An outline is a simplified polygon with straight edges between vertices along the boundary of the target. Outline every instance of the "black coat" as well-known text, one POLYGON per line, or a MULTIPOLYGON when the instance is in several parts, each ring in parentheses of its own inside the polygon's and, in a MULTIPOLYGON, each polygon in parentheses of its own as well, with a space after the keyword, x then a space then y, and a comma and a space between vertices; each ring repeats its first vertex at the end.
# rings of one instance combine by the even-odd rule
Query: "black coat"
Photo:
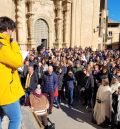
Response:
POLYGON ((84 84, 84 88, 87 89, 93 89, 94 87, 94 82, 93 75, 89 75, 91 76, 87 76, 83 79, 85 79, 84 82, 85 80, 84 84))
POLYGON ((42 84, 43 75, 44 73, 43 72, 43 68, 41 67, 36 67, 35 71, 38 77, 38 83, 41 84, 42 84))
POLYGON ((93 96, 93 94, 94 90, 93 92, 94 86, 94 80, 92 75, 88 76, 87 76, 84 78, 85 80, 84 79, 85 83, 84 81, 85 94, 84 95, 86 96, 84 96, 86 100, 92 101, 91 100, 93 96))
POLYGON ((118 94, 114 93, 112 95, 112 105, 114 113, 117 113, 118 100, 118 94))
POLYGON ((34 72, 31 77, 29 86, 28 91, 33 91, 37 88, 38 82, 38 77, 36 73, 37 72, 34 72))

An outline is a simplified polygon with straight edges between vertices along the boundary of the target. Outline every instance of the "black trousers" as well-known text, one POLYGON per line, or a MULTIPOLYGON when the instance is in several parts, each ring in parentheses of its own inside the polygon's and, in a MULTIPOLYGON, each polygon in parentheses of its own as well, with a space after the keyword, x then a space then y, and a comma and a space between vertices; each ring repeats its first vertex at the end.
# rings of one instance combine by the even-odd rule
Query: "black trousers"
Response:
POLYGON ((47 115, 42 115, 44 116, 39 116, 40 121, 42 122, 44 126, 47 126, 48 124, 48 120, 47 115))
POLYGON ((120 122, 118 122, 117 127, 117 129, 120 129, 120 122))

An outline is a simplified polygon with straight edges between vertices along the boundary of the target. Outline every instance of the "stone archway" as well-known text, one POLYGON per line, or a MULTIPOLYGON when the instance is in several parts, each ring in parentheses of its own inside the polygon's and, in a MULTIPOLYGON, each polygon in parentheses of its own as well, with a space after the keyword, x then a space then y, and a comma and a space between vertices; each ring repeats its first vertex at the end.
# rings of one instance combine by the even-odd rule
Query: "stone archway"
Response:
MULTIPOLYGON (((46 47, 52 48, 55 41, 55 32, 54 19, 52 19, 48 16, 45 14, 37 14, 39 15, 34 15, 34 19, 33 17, 34 21, 33 19, 33 25, 35 25, 35 24, 38 19, 42 19, 43 20, 47 23, 48 27, 48 46, 46 47)), ((33 34, 34 40, 35 43, 35 30, 33 34)))
POLYGON ((34 31, 35 33, 34 34, 35 38, 34 36, 35 40, 35 41, 37 45, 38 46, 42 45, 43 46, 46 48, 48 48, 49 36, 49 27, 46 21, 42 19, 37 19, 39 20, 36 20, 34 27, 34 31))

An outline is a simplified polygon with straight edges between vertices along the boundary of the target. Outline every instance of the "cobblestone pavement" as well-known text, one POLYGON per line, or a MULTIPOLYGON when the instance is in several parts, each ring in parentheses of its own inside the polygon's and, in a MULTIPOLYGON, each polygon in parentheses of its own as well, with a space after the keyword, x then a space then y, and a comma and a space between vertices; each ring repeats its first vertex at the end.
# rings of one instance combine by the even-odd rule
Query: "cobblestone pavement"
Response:
POLYGON ((84 107, 80 107, 78 106, 74 108, 70 109, 66 104, 61 104, 61 108, 59 109, 54 108, 53 111, 52 115, 49 116, 50 120, 55 123, 56 128, 54 129, 102 129, 102 128, 94 124, 92 124, 91 120, 92 116, 91 113, 86 111, 84 107))

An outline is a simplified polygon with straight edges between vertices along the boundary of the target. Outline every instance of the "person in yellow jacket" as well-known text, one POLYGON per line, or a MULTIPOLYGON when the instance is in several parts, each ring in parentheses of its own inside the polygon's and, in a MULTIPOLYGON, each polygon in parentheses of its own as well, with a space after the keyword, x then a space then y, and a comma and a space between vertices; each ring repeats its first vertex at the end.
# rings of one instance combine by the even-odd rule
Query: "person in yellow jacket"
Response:
MULTIPOLYGON (((21 123, 21 114, 19 100, 24 94, 24 91, 21 84, 17 69, 23 65, 23 61, 19 46, 17 42, 13 41, 11 41, 11 38, 12 34, 16 27, 15 22, 11 19, 7 17, 0 17, 0 108, 8 117, 10 121, 9 124, 9 129, 20 129, 21 123)), ((2 117, 0 114, 0 129, 1 127, 1 123, 2 117)))

